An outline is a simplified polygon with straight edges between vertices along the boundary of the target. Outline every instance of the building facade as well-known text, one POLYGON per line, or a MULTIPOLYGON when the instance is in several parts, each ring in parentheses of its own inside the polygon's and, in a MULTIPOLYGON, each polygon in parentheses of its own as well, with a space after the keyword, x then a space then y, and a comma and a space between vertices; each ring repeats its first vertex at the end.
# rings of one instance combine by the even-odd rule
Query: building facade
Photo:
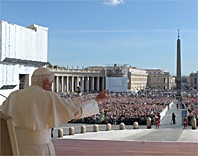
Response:
POLYGON ((143 90, 147 88, 154 89, 173 89, 176 87, 175 78, 168 73, 170 72, 164 72, 159 69, 149 69, 145 70, 143 69, 139 69, 135 67, 129 67, 125 65, 121 66, 114 65, 110 66, 91 66, 83 69, 75 68, 77 69, 71 68, 63 68, 65 67, 55 68, 53 67, 49 68, 55 75, 55 79, 53 84, 52 91, 59 93, 61 92, 70 93, 79 91, 79 87, 81 92, 98 92, 106 89, 112 92, 126 92, 130 90, 132 91, 143 90))
POLYGON ((128 89, 131 90, 137 90, 146 89, 147 85, 147 80, 148 72, 147 74, 146 70, 142 69, 139 69, 135 67, 129 67, 128 78, 129 82, 128 85, 128 89))
POLYGON ((47 63, 48 43, 48 28, 40 26, 34 24, 26 28, 18 25, 9 23, 1 20, 0 23, 0 80, 0 105, 11 92, 18 89, 22 89, 30 85, 30 78, 34 70, 39 66, 43 66, 47 63))
POLYGON ((105 89, 105 77, 104 70, 99 70, 91 68, 80 69, 76 69, 56 68, 49 68, 53 73, 54 71, 55 76, 54 83, 53 81, 52 91, 59 93, 60 92, 64 92, 68 93, 81 91, 82 92, 97 92, 101 91, 105 89))
POLYGON ((169 72, 165 72, 159 69, 146 69, 146 70, 148 74, 147 83, 147 87, 151 89, 169 89, 167 90, 175 88, 176 84, 175 83, 175 78, 170 75, 169 72))
POLYGON ((111 66, 92 66, 85 68, 81 69, 79 68, 73 69, 75 68, 66 68, 62 67, 56 68, 49 68, 55 75, 55 79, 53 84, 52 91, 57 92, 64 92, 66 93, 77 92, 80 87, 80 91, 85 92, 98 92, 107 89, 111 92, 125 92, 127 91, 128 79, 128 69, 126 65, 122 65, 118 66, 115 64, 111 66))
POLYGON ((122 65, 113 64, 115 65, 107 66, 105 68, 106 86, 106 89, 110 91, 111 92, 127 92, 128 88, 128 66, 126 64, 122 65))
POLYGON ((198 70, 196 73, 192 73, 189 75, 190 79, 190 87, 194 88, 194 89, 198 90, 198 70))

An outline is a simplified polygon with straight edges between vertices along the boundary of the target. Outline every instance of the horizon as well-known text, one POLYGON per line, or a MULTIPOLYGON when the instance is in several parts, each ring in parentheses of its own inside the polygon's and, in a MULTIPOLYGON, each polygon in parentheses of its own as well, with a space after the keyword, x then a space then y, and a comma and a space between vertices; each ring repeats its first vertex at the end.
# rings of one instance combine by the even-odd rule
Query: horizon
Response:
POLYGON ((181 72, 182 76, 189 76, 190 73, 194 73, 198 71, 198 20, 197 16, 198 8, 198 0, 189 1, 185 0, 163 0, 155 1, 143 0, 139 1, 135 0, 98 0, 94 1, 84 0, 49 0, 41 0, 37 1, 27 0, 1 0, 0 3, 1 10, 0 15, 2 20, 15 24, 26 27, 32 24, 35 24, 49 28, 48 35, 48 60, 51 64, 66 67, 73 67, 105 66, 108 64, 126 64, 141 69, 158 69, 166 71, 172 75, 176 75, 176 58, 178 33, 178 29, 180 30, 181 50, 181 72))

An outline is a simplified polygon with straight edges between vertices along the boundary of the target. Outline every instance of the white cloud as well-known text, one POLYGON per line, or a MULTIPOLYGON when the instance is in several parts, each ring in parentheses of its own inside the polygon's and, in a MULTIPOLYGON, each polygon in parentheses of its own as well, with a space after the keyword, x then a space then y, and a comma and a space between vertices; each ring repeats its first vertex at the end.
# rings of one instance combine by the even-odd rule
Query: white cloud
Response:
POLYGON ((104 4, 114 6, 124 3, 124 0, 105 0, 104 3, 104 4))

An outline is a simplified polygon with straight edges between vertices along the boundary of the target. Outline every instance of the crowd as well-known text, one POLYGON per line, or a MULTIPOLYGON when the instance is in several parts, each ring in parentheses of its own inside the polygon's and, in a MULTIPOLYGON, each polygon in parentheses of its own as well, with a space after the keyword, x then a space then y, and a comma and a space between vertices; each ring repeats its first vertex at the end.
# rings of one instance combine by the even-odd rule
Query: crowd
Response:
MULTIPOLYGON (((100 114, 94 115, 90 117, 85 118, 76 120, 76 119, 69 122, 91 123, 89 124, 98 123, 105 123, 118 124, 122 122, 126 124, 132 124, 136 121, 140 124, 146 124, 148 116, 149 117, 151 117, 153 123, 155 121, 155 117, 156 115, 161 113, 165 108, 167 106, 174 100, 174 94, 170 92, 156 92, 152 91, 152 92, 139 91, 137 94, 129 93, 110 93, 110 97, 102 103, 99 105, 100 109, 100 114)), ((70 99, 75 101, 82 102, 93 98, 96 94, 94 93, 83 93, 80 97, 76 94, 61 94, 62 97, 70 99)))
MULTIPOLYGON (((128 92, 126 93, 111 93, 109 98, 99 105, 100 109, 100 114, 95 115, 85 118, 73 120, 69 122, 78 123, 86 123, 90 124, 101 123, 105 123, 118 124, 122 122, 126 124, 132 124, 137 121, 140 125, 144 125, 147 123, 147 119, 149 116, 152 120, 152 124, 155 124, 155 117, 159 114, 164 110, 166 106, 168 107, 171 102, 176 99, 176 92, 168 90, 170 91, 165 90, 161 91, 153 90, 143 90, 136 93, 136 94, 128 92)), ((190 92, 190 91, 182 96, 183 100, 182 101, 185 106, 182 107, 187 108, 188 112, 189 125, 191 124, 191 120, 194 115, 198 120, 198 102, 197 98, 198 96, 197 92, 190 92)), ((95 97, 97 93, 83 93, 79 96, 78 94, 65 94, 61 93, 60 96, 76 101, 80 103, 95 97)))
POLYGON ((198 99, 197 97, 195 98, 184 97, 183 100, 183 104, 184 102, 187 108, 188 114, 187 116, 188 120, 188 125, 192 126, 191 125, 191 121, 194 116, 197 120, 197 125, 198 123, 198 99))

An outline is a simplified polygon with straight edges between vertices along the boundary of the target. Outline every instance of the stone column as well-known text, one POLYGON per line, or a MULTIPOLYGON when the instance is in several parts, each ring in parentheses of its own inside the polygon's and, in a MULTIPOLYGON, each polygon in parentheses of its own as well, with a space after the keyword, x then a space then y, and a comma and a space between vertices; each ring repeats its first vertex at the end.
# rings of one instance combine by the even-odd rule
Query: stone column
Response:
POLYGON ((59 76, 56 76, 56 91, 58 94, 59 90, 59 76))
POLYGON ((60 128, 58 130, 58 137, 63 137, 63 130, 64 129, 60 128))
POLYGON ((52 92, 54 92, 54 85, 55 85, 53 81, 52 85, 52 89, 51 87, 52 92))
POLYGON ((99 81, 100 77, 97 77, 97 88, 96 89, 98 93, 99 91, 99 81))
POLYGON ((74 92, 74 76, 72 76, 72 78, 71 82, 72 80, 71 85, 71 92, 74 92))
POLYGON ((70 91, 69 90, 69 76, 67 76, 66 79, 66 92, 70 91))
POLYGON ((91 91, 94 91, 94 77, 92 77, 91 86, 91 91))
POLYGON ((81 133, 86 133, 86 127, 87 126, 83 125, 81 127, 81 133))
POLYGON ((99 126, 96 124, 94 124, 93 127, 93 132, 98 132, 99 130, 99 126))
POLYGON ((112 126, 109 122, 106 126, 106 131, 111 131, 112 127, 112 126))
POLYGON ((139 125, 138 127, 138 122, 134 122, 133 125, 133 129, 138 129, 139 125))
POLYGON ((106 78, 102 77, 102 89, 103 91, 105 87, 104 80, 106 78))
POLYGON ((82 76, 81 81, 81 91, 84 92, 84 76, 82 76))
POLYGON ((74 85, 73 86, 75 92, 77 85, 77 77, 74 76, 74 84, 73 82, 74 85))
POLYGON ((61 79, 61 92, 64 92, 64 76, 62 76, 61 79))
POLYGON ((121 130, 124 130, 125 129, 125 125, 122 121, 119 126, 120 131, 121 130))
POLYGON ((86 86, 86 91, 90 92, 88 91, 90 91, 89 88, 89 77, 87 77, 86 86))
POLYGON ((66 92, 69 92, 69 76, 67 76, 66 79, 67 82, 65 83, 67 84, 66 87, 66 92))
POLYGON ((79 78, 80 80, 79 76, 77 76, 76 87, 79 87, 79 78))
POLYGON ((192 129, 195 130, 197 125, 196 126, 197 121, 196 123, 196 118, 194 116, 192 119, 192 129))
POLYGON ((74 135, 75 134, 75 130, 74 127, 70 127, 69 130, 69 135, 74 135))

